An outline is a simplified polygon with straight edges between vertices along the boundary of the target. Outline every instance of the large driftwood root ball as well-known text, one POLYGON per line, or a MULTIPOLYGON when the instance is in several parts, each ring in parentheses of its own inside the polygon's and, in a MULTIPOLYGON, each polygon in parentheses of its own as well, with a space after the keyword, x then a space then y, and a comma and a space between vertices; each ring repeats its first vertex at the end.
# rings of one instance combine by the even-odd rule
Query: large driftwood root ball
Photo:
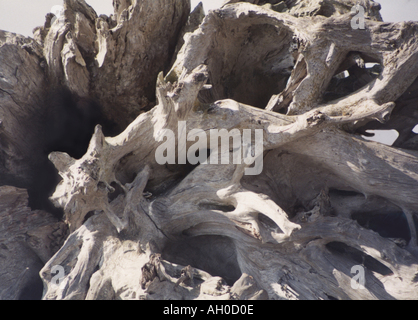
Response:
POLYGON ((0 30, 0 292, 2 299, 219 299, 418 299, 418 138, 413 131, 418 122, 418 22, 383 23, 379 11, 381 6, 370 0, 363 0, 364 19, 357 23, 356 1, 226 1, 224 6, 205 15, 200 5, 190 14, 190 1, 176 0, 113 1, 115 10, 112 16, 98 15, 82 0, 64 0, 64 12, 58 20, 47 14, 45 25, 34 30, 34 39, 0 30), (365 139, 368 130, 396 130, 400 135, 392 147, 365 139))

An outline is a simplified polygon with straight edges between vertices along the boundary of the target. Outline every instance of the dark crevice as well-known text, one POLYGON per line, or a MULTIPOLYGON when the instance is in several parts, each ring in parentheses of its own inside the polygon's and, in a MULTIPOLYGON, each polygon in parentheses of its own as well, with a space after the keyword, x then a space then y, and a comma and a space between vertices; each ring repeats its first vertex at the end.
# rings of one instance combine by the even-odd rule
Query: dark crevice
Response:
POLYGON ((101 124, 106 135, 112 131, 112 125, 103 119, 101 106, 92 99, 79 97, 63 86, 50 89, 46 89, 47 93, 43 106, 33 107, 34 110, 42 110, 29 115, 21 120, 20 130, 28 137, 27 158, 21 161, 26 165, 21 165, 8 154, 13 155, 17 150, 9 150, 9 142, 7 137, 2 138, 1 147, 5 151, 0 153, 0 171, 8 172, 5 180, 0 181, 0 185, 8 185, 28 189, 29 201, 29 207, 33 210, 44 210, 53 214, 58 218, 63 217, 63 210, 54 206, 49 199, 54 192, 61 178, 53 164, 49 161, 48 156, 51 152, 64 152, 77 159, 82 157, 86 152, 96 125, 101 124), (15 166, 20 165, 18 172, 10 172, 10 165, 15 166))
POLYGON ((16 280, 17 284, 20 280, 25 284, 21 291, 19 295, 18 300, 41 300, 43 292, 43 283, 39 274, 40 270, 43 268, 44 264, 40 258, 36 256, 36 253, 32 252, 30 254, 33 258, 33 262, 31 266, 27 268, 27 272, 23 272, 21 275, 21 278, 16 280))
POLYGON ((332 189, 332 187, 329 191, 330 196, 333 195, 337 196, 350 197, 364 196, 363 194, 355 191, 348 190, 344 190, 332 189))
POLYGON ((109 203, 115 200, 119 195, 124 194, 124 190, 122 188, 118 183, 114 182, 112 182, 110 186, 115 190, 113 192, 108 192, 108 199, 109 203))
POLYGON ((49 161, 45 154, 45 158, 43 159, 42 163, 38 164, 37 168, 31 172, 30 177, 29 183, 23 187, 28 189, 29 200, 28 205, 33 210, 44 210, 53 214, 58 218, 61 218, 63 215, 63 209, 55 207, 49 199, 52 195, 61 179, 55 166, 49 161))
POLYGON ((374 80, 380 76, 383 70, 382 66, 368 57, 363 57, 362 53, 350 52, 348 56, 332 79, 323 96, 323 101, 327 102, 344 98, 368 85, 374 80), (366 63, 373 63, 373 66, 367 66, 366 63))
POLYGON ((362 265, 369 270, 380 274, 384 276, 393 274, 393 272, 387 267, 372 257, 359 250, 349 246, 344 243, 340 242, 331 242, 326 245, 327 249, 334 255, 353 261, 352 265, 362 265))
MULTIPOLYGON (((167 194, 177 186, 196 168, 201 164, 192 164, 187 160, 187 164, 171 164, 159 165, 154 171, 153 177, 148 182, 146 191, 152 194, 153 198, 167 194)), ((116 179, 122 183, 123 185, 127 183, 132 183, 138 173, 139 169, 136 164, 142 162, 137 158, 141 157, 141 160, 147 156, 130 153, 121 159, 116 170, 116 179)), ((116 188, 115 194, 109 195, 111 199, 117 198, 119 188, 116 188)), ((209 156, 209 150, 205 149, 204 151, 206 160, 209 156)), ((197 158, 199 155, 199 149, 196 153, 197 158)), ((178 163, 177 158, 175 163, 178 163)), ((112 187, 116 187, 113 184, 112 187)))
POLYGON ((215 210, 225 212, 231 212, 235 210, 235 207, 231 205, 225 205, 213 203, 200 203, 199 205, 199 209, 204 210, 215 210))
POLYGON ((358 222, 361 226, 365 228, 370 229, 376 232, 381 236, 385 238, 398 239, 403 239, 407 244, 411 238, 411 234, 409 228, 407 219, 404 213, 400 212, 386 213, 382 214, 378 212, 366 213, 368 214, 361 213, 357 213, 353 214, 352 218, 358 222))
POLYGON ((222 277, 229 285, 233 285, 241 276, 241 272, 238 263, 234 244, 230 238, 219 236, 197 236, 199 237, 188 238, 175 242, 169 242, 163 251, 162 258, 167 261, 185 266, 189 265, 193 267, 207 272, 214 276, 222 277))
MULTIPOLYGON (((27 283, 25 287, 22 290, 22 292, 18 298, 18 300, 40 300, 42 299, 43 289, 43 283, 39 275, 34 275, 27 283)), ((41 270, 40 268, 39 271, 41 270)))
POLYGON ((84 218, 83 224, 89 219, 93 216, 94 216, 95 212, 96 211, 91 211, 89 212, 88 212, 84 218))
POLYGON ((189 163, 185 165, 169 165, 167 164, 161 169, 167 172, 167 174, 164 181, 160 181, 150 180, 150 181, 147 187, 147 191, 151 192, 155 198, 156 197, 161 196, 168 193, 181 183, 198 165, 193 165, 189 163))
POLYGON ((107 135, 112 132, 113 125, 107 122, 102 115, 102 108, 97 102, 92 99, 78 97, 66 88, 59 88, 51 92, 48 97, 47 102, 48 107, 44 115, 45 129, 44 133, 45 149, 45 153, 48 154, 53 151, 66 152, 72 157, 78 159, 82 157, 86 152, 95 129, 98 124, 102 125, 104 134, 107 135))

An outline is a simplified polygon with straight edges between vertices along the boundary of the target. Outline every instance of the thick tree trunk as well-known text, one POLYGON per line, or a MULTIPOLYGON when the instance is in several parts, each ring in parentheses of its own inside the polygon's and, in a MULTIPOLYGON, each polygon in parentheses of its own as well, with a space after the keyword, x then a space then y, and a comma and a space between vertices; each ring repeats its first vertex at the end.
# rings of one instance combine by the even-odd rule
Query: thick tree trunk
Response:
POLYGON ((413 129, 418 122, 418 66, 417 23, 382 23, 378 4, 370 0, 361 2, 366 11, 365 29, 353 30, 351 9, 358 1, 227 1, 223 7, 204 16, 200 5, 189 17, 190 1, 172 0, 114 1, 115 15, 99 17, 83 0, 65 0, 65 14, 51 25, 51 15, 47 16, 46 26, 35 29, 35 40, 4 32, 0 32, 0 165, 1 185, 13 185, 0 189, 1 219, 25 222, 20 230, 2 223, 8 236, 0 239, 1 263, 5 281, 0 281, 0 295, 4 298, 22 298, 36 275, 20 275, 27 267, 40 269, 46 299, 418 299, 418 143, 413 129), (395 129, 401 134, 393 147, 365 140, 361 135, 370 129, 395 129), (25 202, 25 191, 14 187, 27 188, 32 209, 43 209, 59 216, 60 212, 48 205, 47 196, 63 214, 70 233, 66 234, 64 224, 44 211, 31 211, 25 202), (227 129, 235 145, 222 149, 222 140, 201 139, 214 133, 213 129, 227 129), (42 250, 24 251, 33 241, 32 232, 42 239, 42 250), (21 247, 12 250, 6 242, 25 233, 21 247), (364 288, 358 288, 354 270, 364 270, 364 288), (161 156, 169 157, 174 150, 174 163, 161 164, 161 156), (196 137, 200 137, 200 153, 188 152, 197 150, 196 137), (252 140, 246 141, 247 130, 254 132, 252 140), (256 164, 254 169, 247 160, 252 155, 256 164), (10 279, 18 277, 22 280, 13 286, 10 279), (197 164, 190 160, 194 156, 203 160, 197 164), (59 180, 50 163, 59 171, 59 180), (244 152, 237 160, 237 149, 244 152), (172 139, 163 137, 173 131, 172 139))

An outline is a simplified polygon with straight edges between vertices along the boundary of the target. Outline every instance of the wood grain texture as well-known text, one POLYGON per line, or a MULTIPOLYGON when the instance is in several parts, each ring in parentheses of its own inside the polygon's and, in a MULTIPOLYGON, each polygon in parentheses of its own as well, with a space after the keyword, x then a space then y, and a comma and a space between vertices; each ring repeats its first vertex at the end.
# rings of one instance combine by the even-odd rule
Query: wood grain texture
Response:
MULTIPOLYGON (((418 48, 416 41, 418 23, 382 23, 378 4, 370 0, 362 1, 366 11, 365 30, 351 28, 351 8, 358 1, 226 1, 223 7, 203 15, 201 6, 189 15, 190 1, 170 0, 114 1, 115 15, 99 17, 83 0, 65 0, 65 14, 51 25, 51 16, 47 16, 45 26, 35 29, 35 40, 4 32, 0 32, 0 170, 1 178, 0 209, 1 226, 10 239, 30 234, 38 236, 44 248, 26 253, 21 247, 12 249, 2 240, 13 259, 32 262, 34 254, 42 260, 40 274, 44 286, 43 299, 60 300, 135 299, 207 299, 366 300, 418 299, 418 152, 413 129, 418 122, 417 107, 418 48), (243 136, 246 129, 263 131, 263 170, 258 176, 245 175, 250 164, 233 164, 233 149, 218 155, 230 160, 229 164, 177 164, 158 164, 156 154, 166 129, 176 133, 173 148, 179 149, 179 121, 186 124, 186 134, 197 128, 208 134, 214 129, 223 129, 243 136), (49 193, 51 202, 63 211, 63 223, 45 212, 28 209, 25 191, 9 185, 29 189, 29 199, 36 198, 31 191, 42 183, 43 167, 33 176, 37 163, 46 163, 53 163, 61 179, 50 178, 55 191, 49 193), (393 147, 367 141, 361 135, 371 129, 397 129, 401 135, 393 147), (54 249, 48 239, 65 224, 70 229, 64 243, 54 249), (364 291, 352 286, 353 266, 362 266, 366 281, 364 291), (63 266, 64 274, 58 286, 53 282, 54 266, 63 266), (63 92, 68 94, 58 108, 51 102, 63 92), (56 121, 65 110, 71 122, 56 121), (52 148, 46 138, 59 131, 52 148), (84 149, 73 149, 79 143, 84 149)), ((26 279, 24 263, 5 266, 6 287, 0 287, 0 296, 12 299, 20 298, 26 281, 9 284, 12 278, 26 279)), ((22 237, 23 248, 34 241, 22 237)), ((190 148, 196 141, 186 141, 185 148, 190 148)), ((207 143, 208 155, 214 145, 207 143)))

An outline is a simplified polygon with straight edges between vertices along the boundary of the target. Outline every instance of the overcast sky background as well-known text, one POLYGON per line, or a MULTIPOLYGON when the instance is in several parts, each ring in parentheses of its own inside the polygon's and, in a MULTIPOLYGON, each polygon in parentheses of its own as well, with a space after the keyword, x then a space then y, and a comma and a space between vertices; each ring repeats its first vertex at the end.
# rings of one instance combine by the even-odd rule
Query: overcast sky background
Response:
MULTIPOLYGON (((32 36, 32 31, 34 27, 43 25, 46 13, 50 12, 53 6, 63 4, 63 0, 0 0, 0 29, 22 34, 26 36, 32 36)), ((385 22, 395 22, 413 20, 418 22, 418 0, 380 0, 378 1, 382 6, 381 14, 385 22)), ((86 2, 94 8, 98 14, 104 14, 109 15, 113 13, 112 0, 86 0, 86 2)), ((396 130, 392 134, 388 133, 375 137, 374 140, 390 144, 396 139, 397 135, 396 130)), ((219 8, 225 0, 203 0, 204 7, 206 11, 219 8)), ((200 1, 198 0, 191 0, 192 6, 192 10, 200 1)), ((418 125, 415 131, 418 133, 418 125)))
MULTIPOLYGON (((19 33, 28 36, 32 36, 32 32, 33 28, 39 25, 43 25, 45 14, 50 11, 54 5, 62 5, 62 0, 0 0, 0 29, 19 33)), ((382 7, 382 15, 384 20, 388 22, 394 22, 412 20, 418 21, 418 0, 380 0, 382 7)), ((86 2, 92 6, 96 10, 98 14, 109 14, 113 13, 112 0, 87 0, 86 2)), ((206 11, 220 7, 224 0, 203 0, 204 6, 206 11)), ((191 0, 193 9, 199 2, 199 0, 191 0)))

